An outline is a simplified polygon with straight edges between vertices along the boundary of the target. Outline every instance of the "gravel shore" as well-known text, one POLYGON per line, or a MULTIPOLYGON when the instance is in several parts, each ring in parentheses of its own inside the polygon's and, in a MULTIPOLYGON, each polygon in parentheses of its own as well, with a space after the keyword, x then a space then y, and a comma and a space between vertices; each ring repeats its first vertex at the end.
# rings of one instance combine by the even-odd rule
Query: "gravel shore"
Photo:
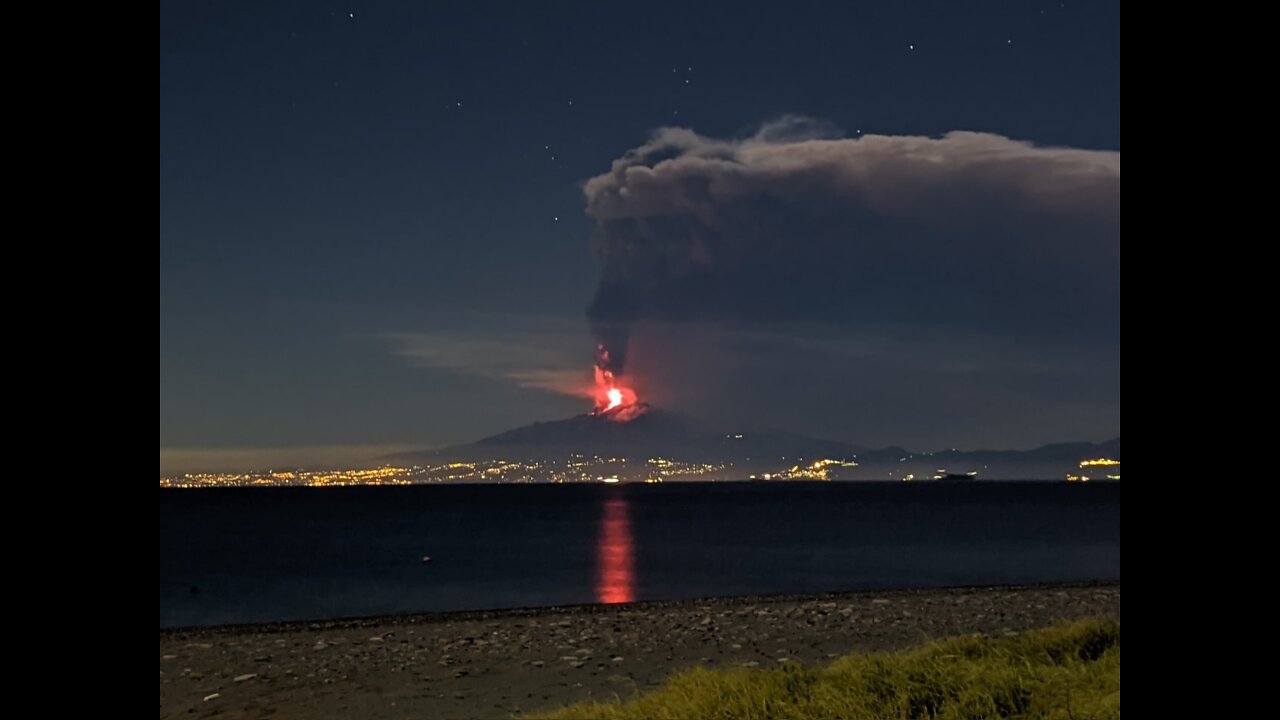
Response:
POLYGON ((901 648, 932 638, 970 633, 1001 635, 1088 616, 1120 617, 1120 584, 1105 583, 732 598, 413 616, 168 631, 160 632, 160 717, 477 719, 505 718, 587 699, 623 697, 658 686, 671 673, 694 665, 772 667, 791 662, 818 664, 850 651, 901 648))

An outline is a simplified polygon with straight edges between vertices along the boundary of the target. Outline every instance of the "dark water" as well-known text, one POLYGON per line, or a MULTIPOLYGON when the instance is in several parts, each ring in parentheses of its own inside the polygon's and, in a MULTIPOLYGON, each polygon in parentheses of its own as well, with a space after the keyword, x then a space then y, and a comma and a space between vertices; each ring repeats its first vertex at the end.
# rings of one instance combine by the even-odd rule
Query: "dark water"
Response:
POLYGON ((1120 484, 1010 483, 934 484, 793 482, 635 485, 443 486, 189 490, 160 491, 160 627, 434 611, 745 594, 1120 578, 1120 484))

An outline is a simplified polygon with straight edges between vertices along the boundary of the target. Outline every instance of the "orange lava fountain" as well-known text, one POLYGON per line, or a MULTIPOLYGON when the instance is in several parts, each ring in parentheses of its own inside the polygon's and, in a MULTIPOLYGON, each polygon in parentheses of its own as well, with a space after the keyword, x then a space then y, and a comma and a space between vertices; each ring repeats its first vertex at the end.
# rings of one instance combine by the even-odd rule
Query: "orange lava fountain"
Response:
POLYGON ((642 407, 638 402, 638 396, 634 389, 620 384, 612 372, 597 367, 595 371, 594 406, 594 414, 607 416, 611 419, 623 421, 633 419, 643 412, 642 407))
POLYGON ((618 383, 612 372, 596 368, 595 373, 595 409, 597 413, 603 413, 622 407, 637 404, 637 395, 635 391, 618 383))

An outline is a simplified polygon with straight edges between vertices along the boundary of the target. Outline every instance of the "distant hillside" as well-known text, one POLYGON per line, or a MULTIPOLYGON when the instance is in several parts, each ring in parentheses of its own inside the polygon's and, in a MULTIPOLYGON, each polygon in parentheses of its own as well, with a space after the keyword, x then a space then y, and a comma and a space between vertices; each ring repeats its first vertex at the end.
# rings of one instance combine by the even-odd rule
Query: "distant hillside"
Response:
POLYGON ((939 458, 962 457, 968 461, 1001 462, 1034 461, 1038 462, 1055 461, 1077 462, 1082 459, 1100 457, 1108 457, 1116 460, 1120 460, 1120 437, 1099 443, 1084 442, 1048 444, 1032 450, 1019 451, 1013 450, 943 451, 933 454, 939 458))
POLYGON ((900 478, 909 474, 919 479, 932 477, 940 472, 953 473, 976 472, 979 479, 1062 479, 1069 475, 1091 475, 1097 478, 1119 474, 1119 467, 1080 469, 1080 462, 1088 459, 1107 458, 1120 461, 1120 437, 1099 443, 1084 442, 1048 444, 1031 450, 979 450, 975 451, 947 450, 935 452, 910 452, 899 449, 873 451, 860 457, 864 467, 873 474, 900 478))
POLYGON ((574 453, 586 455, 640 459, 663 457, 692 461, 743 462, 762 458, 805 457, 854 458, 862 449, 849 444, 778 432, 740 432, 715 428, 686 416, 649 407, 643 415, 628 422, 615 421, 604 415, 585 414, 563 420, 535 423, 482 439, 475 443, 431 451, 399 454, 391 457, 400 461, 428 461, 442 457, 468 459, 492 457, 495 453, 523 457, 556 457, 574 453))
POLYGON ((897 447, 867 449, 851 444, 783 432, 755 432, 716 427, 680 414, 646 406, 646 413, 626 423, 605 415, 585 414, 558 421, 540 422, 506 431, 472 443, 437 450, 403 453, 387 457, 390 462, 426 466, 444 463, 507 460, 559 460, 576 457, 625 459, 633 463, 662 458, 689 463, 711 463, 724 469, 709 477, 742 479, 755 474, 774 474, 821 460, 842 461, 830 471, 835 479, 932 479, 935 475, 977 473, 977 479, 1064 479, 1067 475, 1084 474, 1100 478, 1119 474, 1119 467, 1080 469, 1081 460, 1103 457, 1120 460, 1120 438, 1101 442, 1056 443, 1029 450, 999 450, 916 452, 897 447))

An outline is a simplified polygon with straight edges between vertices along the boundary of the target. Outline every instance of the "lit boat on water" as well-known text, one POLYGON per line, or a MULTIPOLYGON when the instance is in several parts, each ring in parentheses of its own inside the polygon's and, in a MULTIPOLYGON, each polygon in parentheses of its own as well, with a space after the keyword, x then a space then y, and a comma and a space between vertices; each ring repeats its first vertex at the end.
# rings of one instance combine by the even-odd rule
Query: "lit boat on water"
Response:
POLYGON ((942 482, 961 482, 974 481, 978 473, 974 470, 967 473, 949 473, 944 470, 939 469, 932 479, 942 482))

